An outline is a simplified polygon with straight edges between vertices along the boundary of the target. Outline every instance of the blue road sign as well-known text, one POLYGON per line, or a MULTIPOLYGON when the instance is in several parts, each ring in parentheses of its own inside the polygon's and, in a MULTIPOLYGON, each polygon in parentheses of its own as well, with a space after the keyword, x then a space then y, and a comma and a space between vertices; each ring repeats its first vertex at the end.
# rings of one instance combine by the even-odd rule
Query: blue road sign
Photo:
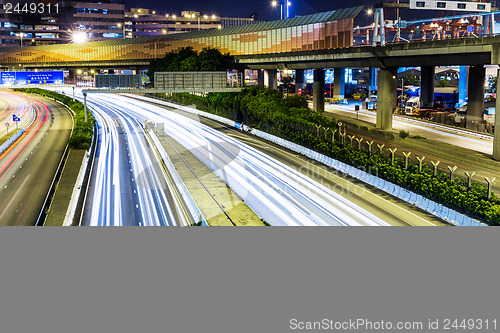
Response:
POLYGON ((61 84, 64 82, 64 78, 63 71, 12 71, 8 72, 0 71, 0 84, 5 85, 11 85, 18 84, 22 85, 41 84, 61 84))
POLYGON ((467 32, 472 33, 474 32, 474 26, 473 25, 469 25, 467 28, 467 32))
POLYGON ((13 120, 14 122, 19 121, 20 121, 20 119, 17 115, 13 114, 13 120))
POLYGON ((403 28, 403 29, 407 27, 407 21, 403 20, 399 20, 395 22, 394 27, 397 28, 403 28))

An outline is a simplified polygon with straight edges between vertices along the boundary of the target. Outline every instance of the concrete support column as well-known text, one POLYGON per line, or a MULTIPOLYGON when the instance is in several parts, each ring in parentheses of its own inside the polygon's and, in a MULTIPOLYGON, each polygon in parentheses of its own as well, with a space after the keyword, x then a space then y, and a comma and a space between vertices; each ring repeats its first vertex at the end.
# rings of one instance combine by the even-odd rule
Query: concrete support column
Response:
POLYGON ((393 108, 395 96, 394 91, 394 87, 396 79, 394 78, 397 72, 395 69, 380 69, 378 73, 377 112, 376 127, 385 130, 392 130, 392 122, 393 108))
POLYGON ((324 108, 325 100, 324 102, 325 82, 325 69, 314 69, 313 96, 313 110, 317 112, 324 112, 324 108))
POLYGON ((484 102, 484 93, 485 87, 484 87, 486 71, 484 66, 470 66, 469 69, 468 100, 467 112, 466 117, 466 128, 474 130, 478 130, 478 125, 483 124, 484 102))
POLYGON ((304 78, 305 72, 302 68, 301 70, 296 70, 295 73, 295 93, 298 94, 299 89, 301 89, 305 88, 305 76, 304 78))
POLYGON ((344 99, 345 97, 345 68, 334 68, 334 82, 333 93, 333 97, 337 99, 344 99))
MULTIPOLYGON (((497 97, 496 101, 495 120, 494 138, 493 147, 493 159, 499 161, 500 161, 500 108, 500 98, 497 97)), ((497 72, 498 77, 500 77, 500 68, 497 72)))
POLYGON ((459 107, 462 107, 465 103, 466 98, 467 96, 468 70, 468 66, 460 66, 459 79, 459 96, 458 101, 459 107))
POLYGON ((421 69, 421 108, 432 108, 434 105, 434 92, 435 70, 435 66, 422 66, 421 69))
POLYGON ((261 86, 262 86, 266 85, 264 83, 264 71, 263 69, 259 69, 258 72, 257 84, 261 86))
POLYGON ((264 85, 269 88, 274 89, 278 88, 277 87, 277 70, 275 69, 267 69, 269 70, 264 70, 264 85))

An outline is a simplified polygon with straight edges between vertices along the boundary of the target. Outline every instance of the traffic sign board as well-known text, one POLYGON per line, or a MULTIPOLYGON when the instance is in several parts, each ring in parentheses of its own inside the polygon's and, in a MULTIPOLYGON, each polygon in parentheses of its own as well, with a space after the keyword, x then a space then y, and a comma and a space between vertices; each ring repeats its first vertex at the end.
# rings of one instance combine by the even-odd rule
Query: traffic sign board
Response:
POLYGON ((5 124, 6 127, 9 127, 10 125, 7 121, 5 124))
POLYGON ((13 120, 14 122, 19 121, 20 121, 20 119, 17 115, 13 114, 13 120))
POLYGON ((473 25, 469 25, 467 28, 467 32, 472 33, 474 32, 474 26, 473 25))
POLYGON ((405 20, 399 20, 395 22, 394 27, 396 28, 400 28, 405 29, 407 26, 407 21, 405 20))

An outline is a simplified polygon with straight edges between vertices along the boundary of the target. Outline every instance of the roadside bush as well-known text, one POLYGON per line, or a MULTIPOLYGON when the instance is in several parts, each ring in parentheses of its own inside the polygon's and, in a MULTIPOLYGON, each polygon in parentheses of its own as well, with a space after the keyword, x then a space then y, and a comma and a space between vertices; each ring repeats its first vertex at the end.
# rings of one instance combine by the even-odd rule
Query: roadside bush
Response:
MULTIPOLYGON (((304 146, 348 164, 367 170, 376 169, 379 177, 454 209, 477 218, 490 225, 500 225, 500 200, 494 193, 489 201, 487 197, 487 190, 485 186, 479 183, 473 182, 471 188, 467 190, 467 185, 464 179, 458 178, 450 180, 448 174, 439 169, 438 176, 433 177, 433 170, 425 162, 422 167, 422 172, 418 172, 418 165, 412 165, 406 171, 404 160, 396 157, 394 164, 388 155, 370 154, 365 149, 358 149, 346 144, 331 143, 330 139, 326 140, 323 130, 319 131, 318 126, 335 131, 338 127, 334 122, 319 114, 300 106, 301 101, 297 99, 283 98, 283 94, 278 91, 257 86, 244 90, 239 93, 222 93, 210 94, 205 97, 182 94, 173 94, 171 100, 184 104, 198 104, 202 105, 202 110, 235 120, 304 146)), ((401 131, 400 135, 403 139, 408 136, 409 132, 401 131)))

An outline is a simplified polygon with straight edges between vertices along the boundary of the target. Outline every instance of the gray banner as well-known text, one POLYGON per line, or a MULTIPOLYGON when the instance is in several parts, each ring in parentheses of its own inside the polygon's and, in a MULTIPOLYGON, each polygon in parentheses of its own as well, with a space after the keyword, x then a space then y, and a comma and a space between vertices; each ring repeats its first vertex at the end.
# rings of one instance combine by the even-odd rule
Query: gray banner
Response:
POLYGON ((228 333, 340 331, 359 332, 428 332, 455 331, 495 331, 499 322, 500 289, 495 286, 499 275, 499 228, 343 228, 339 227, 321 228, 143 228, 12 228, 0 229, 0 331, 8 333, 51 332, 165 332, 186 333, 209 332, 228 333))

